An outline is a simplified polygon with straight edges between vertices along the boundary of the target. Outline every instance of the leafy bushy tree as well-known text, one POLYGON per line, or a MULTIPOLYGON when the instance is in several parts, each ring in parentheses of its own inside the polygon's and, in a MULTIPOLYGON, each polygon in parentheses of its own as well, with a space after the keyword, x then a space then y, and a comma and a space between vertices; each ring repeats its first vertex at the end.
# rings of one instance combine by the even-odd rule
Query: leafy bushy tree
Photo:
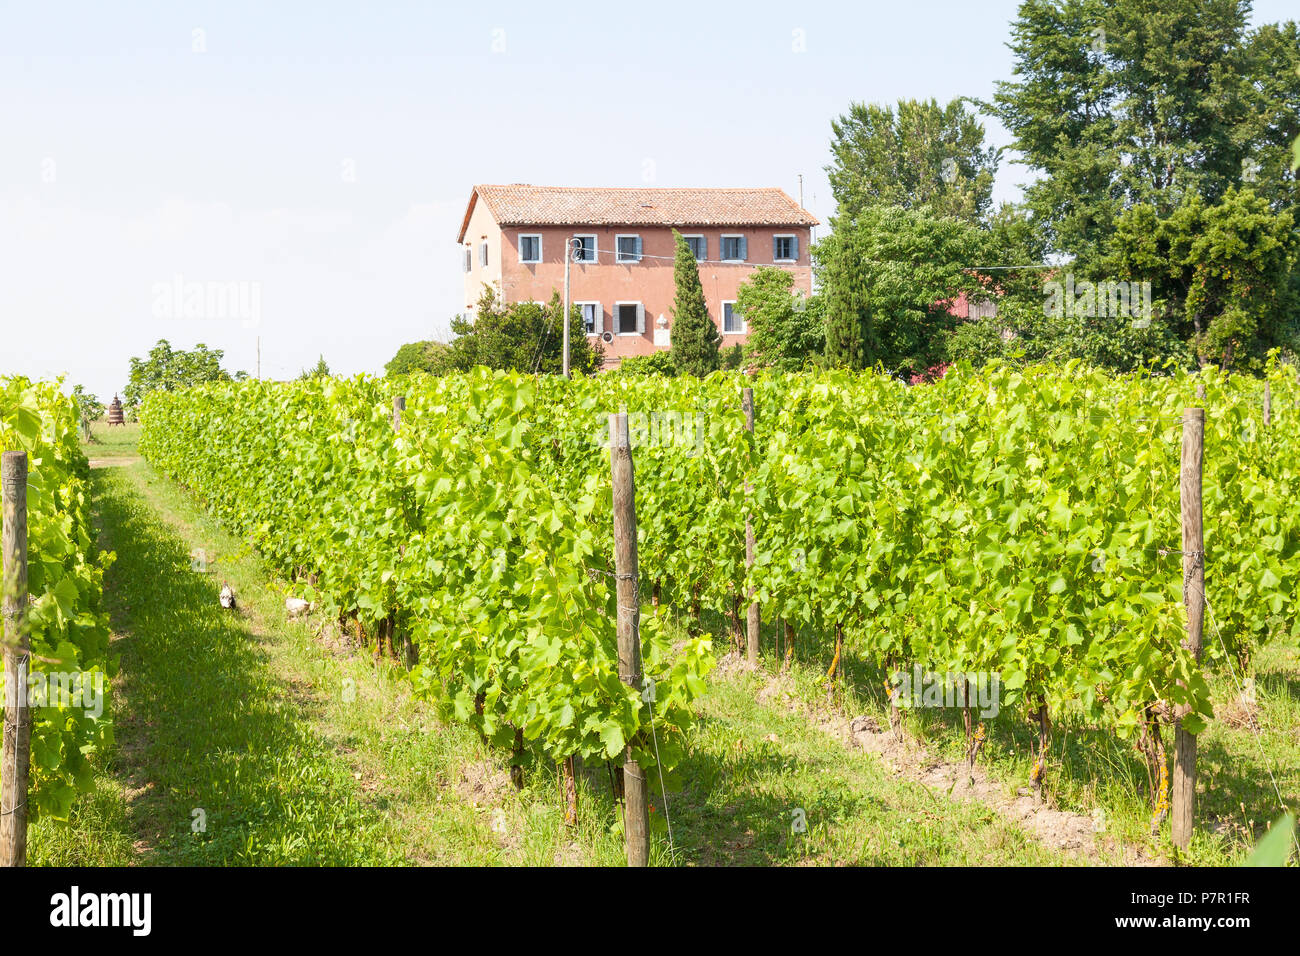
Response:
POLYGON ((1239 370, 1260 370, 1270 349, 1278 347, 1296 351, 1300 343, 1300 317, 1294 280, 1300 255, 1300 237, 1292 211, 1274 212, 1266 200, 1251 190, 1232 188, 1216 203, 1208 203, 1196 194, 1189 194, 1173 213, 1163 218, 1153 205, 1143 204, 1131 208, 1118 218, 1112 253, 1105 264, 1108 271, 1153 282, 1153 299, 1162 306, 1163 321, 1194 350, 1201 361, 1239 370))
POLYGON ((1255 184, 1276 208, 1295 204, 1298 182, 1286 163, 1289 142, 1300 130, 1300 39, 1294 22, 1247 31, 1248 4, 1235 0, 1024 0, 1011 30, 1016 80, 999 83, 991 109, 1014 136, 1013 147, 1040 177, 1025 189, 1026 201, 1054 247, 1087 267, 1105 256, 1116 219, 1131 206, 1148 205, 1163 219, 1193 193, 1214 204, 1235 184, 1255 184))
POLYGON ((401 345, 394 358, 384 365, 387 377, 395 377, 420 372, 432 374, 444 374, 450 370, 450 347, 443 343, 425 340, 401 345))
POLYGON ((736 308, 744 317, 749 334, 744 356, 756 365, 773 367, 787 371, 795 371, 818 361, 824 349, 826 337, 824 299, 820 296, 807 297, 794 293, 794 275, 789 271, 775 267, 761 266, 738 289, 736 308))
MULTIPOLYGON (((545 306, 525 301, 503 306, 493 289, 485 286, 473 320, 458 318, 452 320, 452 330, 457 336, 451 344, 448 362, 450 368, 460 370, 481 366, 496 369, 509 369, 527 373, 558 374, 562 372, 563 352, 561 317, 564 310, 557 292, 545 306)), ((603 359, 603 349, 584 334, 580 311, 575 305, 570 313, 570 366, 573 373, 591 375, 598 371, 603 359)))
POLYGON ((87 392, 83 386, 78 384, 72 390, 72 397, 77 401, 83 420, 96 421, 102 418, 106 410, 106 406, 94 395, 87 392))
POLYGON ((1122 316, 1084 316, 1062 311, 1054 315, 1040 302, 1024 299, 1000 300, 997 316, 958 323, 946 338, 949 358, 978 366, 995 359, 1016 363, 1080 361, 1122 373, 1153 366, 1189 366, 1191 355, 1186 343, 1179 338, 1169 323, 1156 320, 1147 324, 1122 316))
POLYGON ((144 396, 154 390, 172 391, 209 381, 230 380, 231 376, 219 366, 225 352, 212 349, 201 343, 189 351, 172 348, 167 340, 161 338, 144 359, 133 357, 130 361, 129 381, 123 393, 126 410, 134 417, 144 396))
POLYGON ((853 217, 837 216, 832 235, 819 243, 814 255, 822 268, 826 316, 826 364, 864 368, 880 363, 893 372, 920 372, 944 361, 946 339, 958 321, 948 306, 961 295, 982 296, 986 293, 983 279, 970 270, 983 256, 987 238, 973 225, 952 217, 936 217, 924 211, 890 207, 868 207, 853 217))
POLYGON ((673 317, 670 352, 674 365, 680 374, 688 374, 701 377, 719 368, 721 336, 713 319, 709 316, 695 256, 681 234, 674 230, 675 247, 674 278, 676 291, 672 313, 673 317))
POLYGON ((941 107, 937 101, 904 100, 899 101, 896 109, 886 105, 852 103, 848 113, 832 121, 832 164, 826 168, 840 214, 854 215, 867 206, 878 205, 928 209, 937 216, 954 216, 973 223, 981 219, 989 207, 998 161, 998 150, 984 145, 984 128, 959 98, 941 107))
POLYGON ((299 377, 300 380, 307 380, 330 377, 331 373, 322 353, 318 358, 318 363, 311 369, 307 370, 303 370, 299 377))

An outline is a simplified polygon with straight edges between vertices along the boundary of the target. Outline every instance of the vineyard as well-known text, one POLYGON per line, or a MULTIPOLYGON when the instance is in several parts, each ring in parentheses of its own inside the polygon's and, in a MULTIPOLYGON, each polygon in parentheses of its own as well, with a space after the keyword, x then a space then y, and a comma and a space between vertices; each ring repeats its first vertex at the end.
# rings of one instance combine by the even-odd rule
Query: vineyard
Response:
MULTIPOLYGON (((80 417, 76 404, 51 383, 34 383, 23 378, 1 378, 0 383, 0 448, 25 451, 31 464, 27 479, 27 529, 29 553, 26 618, 28 646, 19 657, 7 646, 4 664, 21 663, 20 672, 5 671, 6 700, 24 692, 31 706, 24 711, 30 723, 30 789, 25 809, 29 818, 67 819, 77 795, 93 788, 92 758, 113 742, 108 707, 108 679, 115 668, 109 656, 109 622, 101 606, 105 562, 92 560, 88 464, 79 444, 80 417)), ((7 721, 24 709, 6 708, 7 721)), ((6 799, 6 815, 14 809, 6 799)))
MULTIPOLYGON (((999 676, 1001 709, 1015 720, 1033 719, 1045 741, 1053 723, 1069 715, 1134 743, 1147 757, 1153 813, 1165 811, 1174 724, 1195 735, 1212 715, 1207 677, 1220 673, 1241 684, 1266 641, 1295 642, 1300 626, 1290 613, 1300 572, 1300 526, 1287 503, 1297 491, 1300 393, 1294 370, 1274 365, 1265 381, 1219 374, 1116 377, 1072 366, 1015 370, 994 365, 978 373, 957 367, 935 385, 912 387, 872 373, 765 377, 540 379, 486 371, 400 383, 371 379, 226 384, 150 396, 143 407, 141 452, 295 582, 293 592, 373 648, 400 661, 415 691, 510 754, 519 774, 528 759, 558 763, 569 777, 577 761, 634 760, 654 776, 678 765, 716 654, 701 620, 720 615, 740 653, 759 649, 745 634, 751 600, 768 626, 767 654, 789 655, 796 639, 822 659, 832 698, 849 654, 874 666, 901 722, 898 676, 912 671, 999 676), (631 687, 620 678, 609 415, 626 411, 635 475, 638 631, 645 682, 631 687), (1203 654, 1187 647, 1179 484, 1184 409, 1204 406, 1203 514, 1206 624, 1203 654), (753 429, 741 400, 752 387, 753 429)), ((103 628, 88 609, 71 642, 80 648, 103 628)), ((972 762, 986 731, 966 707, 972 762)), ((77 605, 66 585, 67 607, 50 598, 63 623, 77 605)), ((1042 744, 1033 783, 1042 784, 1042 744)))

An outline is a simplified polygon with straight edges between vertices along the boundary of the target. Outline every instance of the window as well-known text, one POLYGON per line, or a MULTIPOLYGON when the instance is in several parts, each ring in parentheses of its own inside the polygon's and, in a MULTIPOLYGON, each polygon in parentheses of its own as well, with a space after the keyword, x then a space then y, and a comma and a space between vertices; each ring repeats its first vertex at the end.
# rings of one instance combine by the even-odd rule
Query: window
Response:
POLYGON ((467 244, 463 251, 463 262, 464 272, 469 273, 472 269, 472 248, 467 244))
POLYGON ((721 240, 721 258, 725 261, 744 261, 747 256, 747 248, 746 238, 742 235, 722 235, 721 240))
POLYGON ((617 302, 614 307, 615 332, 620 335, 635 335, 644 333, 644 308, 640 302, 617 302))
POLYGON ((520 263, 539 263, 542 257, 541 252, 542 239, 540 235, 534 234, 520 234, 518 243, 519 259, 520 263))
POLYGON ((702 261, 707 259, 707 240, 705 236, 701 235, 684 235, 683 237, 691 251, 697 261, 702 261))
POLYGON ((734 301, 722 301, 723 326, 722 330, 724 334, 743 334, 745 330, 745 324, 740 312, 736 310, 734 301))
POLYGON ((616 261, 622 263, 639 262, 642 257, 642 241, 640 235, 617 235, 616 240, 616 261))
POLYGON ((591 262, 593 263, 597 261, 597 247, 595 235, 576 235, 572 238, 581 244, 580 249, 575 250, 574 262, 591 262))
POLYGON ((574 302, 580 310, 586 335, 596 335, 603 332, 603 310, 600 302, 574 302))
POLYGON ((480 245, 480 253, 479 258, 481 267, 487 267, 488 263, 488 243, 485 239, 480 245))
POLYGON ((775 235, 773 239, 773 259, 777 262, 793 262, 798 260, 798 241, 795 235, 775 235))

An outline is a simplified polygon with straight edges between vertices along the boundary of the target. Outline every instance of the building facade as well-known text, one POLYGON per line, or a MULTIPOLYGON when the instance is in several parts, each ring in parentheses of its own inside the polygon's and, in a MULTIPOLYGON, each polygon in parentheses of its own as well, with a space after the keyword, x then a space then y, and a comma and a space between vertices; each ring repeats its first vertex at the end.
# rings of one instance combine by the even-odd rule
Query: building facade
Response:
POLYGON ((563 294, 566 245, 570 250, 570 301, 580 309, 584 328, 570 330, 601 340, 607 368, 630 356, 647 355, 670 347, 674 296, 674 229, 687 238, 696 257, 708 311, 721 332, 723 349, 747 340, 744 318, 734 309, 738 288, 759 265, 775 266, 792 272, 796 291, 809 296, 812 280, 809 246, 817 220, 779 189, 609 188, 544 187, 527 185, 478 185, 471 194, 458 239, 465 291, 465 311, 472 314, 485 284, 493 288, 505 303, 549 301, 554 291, 563 294))

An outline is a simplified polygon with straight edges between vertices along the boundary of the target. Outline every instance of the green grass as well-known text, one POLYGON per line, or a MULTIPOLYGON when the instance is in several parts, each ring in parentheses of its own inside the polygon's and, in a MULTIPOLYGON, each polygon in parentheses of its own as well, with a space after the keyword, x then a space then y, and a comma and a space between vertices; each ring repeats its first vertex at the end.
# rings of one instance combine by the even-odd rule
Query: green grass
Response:
POLYGON ((119 426, 109 426, 102 421, 92 423, 92 442, 83 442, 83 449, 88 458, 101 460, 119 458, 133 458, 138 456, 137 446, 141 426, 137 423, 129 423, 119 426))
MULTIPOLYGON (((764 672, 742 672, 716 680, 703 701, 701 721, 688 742, 688 756, 678 775, 684 785, 679 795, 668 794, 683 861, 704 864, 806 864, 886 866, 1059 865, 1073 861, 1038 844, 983 805, 950 801, 916 783, 897 779, 876 758, 847 749, 838 739, 813 725, 805 714, 759 698, 769 680, 764 672), (794 831, 795 812, 802 811, 806 831, 794 831)), ((793 697, 810 702, 821 690, 812 672, 801 669, 792 677, 793 697)))
MULTIPOLYGON (((1274 778, 1287 807, 1300 808, 1300 656, 1295 648, 1276 643, 1264 646, 1256 660, 1259 737, 1249 728, 1214 720, 1198 740, 1196 824, 1192 844, 1180 861, 1195 865, 1226 866, 1242 862, 1271 823, 1282 815, 1274 778)), ((1134 746, 1071 715, 1057 716, 1052 729, 1046 784, 1051 801, 1060 809, 1089 816, 1100 809, 1107 835, 1170 861, 1175 858, 1167 818, 1153 835, 1145 762, 1134 746)), ((1037 747, 1037 726, 1005 714, 986 722, 988 738, 979 761, 1010 793, 1027 786, 1037 747)), ((920 709, 903 712, 907 732, 950 761, 964 760, 965 739, 960 710, 920 709)), ((887 720, 887 703, 881 684, 883 674, 850 652, 845 654, 846 683, 855 711, 887 720)), ((1237 697, 1235 682, 1225 672, 1211 677, 1216 714, 1237 697)), ((796 645, 803 660, 816 660, 822 644, 816 635, 802 635, 796 645)), ((1166 728, 1164 742, 1172 759, 1173 734, 1166 728)))

